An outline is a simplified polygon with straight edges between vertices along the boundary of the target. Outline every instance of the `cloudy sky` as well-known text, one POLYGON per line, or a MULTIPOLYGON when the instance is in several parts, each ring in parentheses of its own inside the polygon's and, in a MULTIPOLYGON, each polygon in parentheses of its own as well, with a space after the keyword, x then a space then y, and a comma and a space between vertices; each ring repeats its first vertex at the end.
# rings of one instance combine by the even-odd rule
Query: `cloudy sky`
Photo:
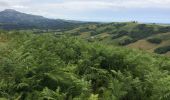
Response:
POLYGON ((5 9, 14 9, 23 12, 31 14, 41 15, 50 18, 56 18, 73 20, 92 21, 102 21, 106 22, 123 21, 133 21, 133 20, 141 22, 149 22, 166 23, 170 23, 170 0, 0 0, 0 11, 4 10, 5 9))

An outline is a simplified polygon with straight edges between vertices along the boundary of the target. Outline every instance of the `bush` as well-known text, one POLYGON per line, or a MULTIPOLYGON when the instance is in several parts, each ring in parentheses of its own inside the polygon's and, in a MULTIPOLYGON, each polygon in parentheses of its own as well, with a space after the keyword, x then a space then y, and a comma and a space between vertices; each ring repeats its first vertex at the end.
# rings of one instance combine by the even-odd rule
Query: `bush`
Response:
POLYGON ((169 50, 170 52, 170 46, 163 46, 165 47, 160 47, 154 50, 154 52, 160 54, 164 54, 168 52, 169 50))
POLYGON ((123 45, 121 46, 127 45, 136 41, 136 40, 130 38, 126 38, 128 39, 125 39, 119 42, 119 45, 123 45))
POLYGON ((159 28, 158 32, 162 33, 169 32, 170 32, 170 27, 169 26, 167 27, 163 27, 159 28))
POLYGON ((99 35, 97 34, 100 34, 95 31, 91 31, 90 34, 92 36, 99 35))
POLYGON ((151 43, 159 44, 163 41, 161 39, 157 38, 151 38, 147 40, 147 41, 151 43))
POLYGON ((156 33, 156 32, 153 27, 145 25, 146 24, 142 24, 137 26, 136 27, 136 28, 129 32, 129 35, 133 38, 137 39, 141 39, 152 35, 155 33, 156 33))
POLYGON ((114 39, 124 36, 128 34, 128 31, 122 30, 120 31, 115 32, 118 33, 111 38, 114 39))

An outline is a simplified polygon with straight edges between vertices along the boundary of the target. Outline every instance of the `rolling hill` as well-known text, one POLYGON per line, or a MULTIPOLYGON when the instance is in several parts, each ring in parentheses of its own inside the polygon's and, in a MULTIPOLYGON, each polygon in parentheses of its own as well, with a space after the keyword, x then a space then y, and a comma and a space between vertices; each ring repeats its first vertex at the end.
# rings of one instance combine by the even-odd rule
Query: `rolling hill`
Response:
POLYGON ((130 22, 123 22, 103 23, 82 22, 80 21, 61 20, 59 19, 50 19, 40 16, 33 15, 22 13, 11 9, 7 9, 1 12, 0 13, 0 29, 11 30, 21 30, 19 29, 25 30, 30 29, 28 30, 40 29, 37 31, 33 31, 36 33, 45 33, 52 32, 50 33, 69 34, 75 36, 77 36, 87 40, 90 42, 96 42, 103 43, 109 45, 116 45, 140 49, 161 54, 169 54, 170 48, 170 27, 167 23, 166 25, 153 23, 153 24, 149 23, 145 24, 146 23, 130 22))
POLYGON ((86 39, 91 42, 98 42, 103 43, 109 45, 116 45, 123 46, 145 50, 151 52, 155 52, 161 54, 167 53, 170 49, 167 49, 170 45, 169 43, 170 39, 170 26, 166 25, 154 24, 145 24, 134 22, 116 23, 100 23, 93 24, 83 25, 74 29, 67 31, 64 33, 69 33, 76 36, 86 39), (161 48, 161 51, 158 49, 161 48), (163 52, 162 49, 162 47, 163 48, 163 52), (156 50, 157 48, 158 50, 158 51, 156 50), (165 49, 166 47, 166 50, 164 50, 165 49))

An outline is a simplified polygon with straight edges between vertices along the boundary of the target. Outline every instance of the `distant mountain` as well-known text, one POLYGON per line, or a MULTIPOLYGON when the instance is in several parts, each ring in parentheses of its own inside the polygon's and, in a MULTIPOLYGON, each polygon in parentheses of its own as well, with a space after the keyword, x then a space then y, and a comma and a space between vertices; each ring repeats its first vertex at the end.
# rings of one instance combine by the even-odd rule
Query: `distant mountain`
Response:
POLYGON ((66 20, 56 19, 50 19, 40 16, 32 15, 19 12, 12 9, 7 9, 1 12, 0 13, 0 28, 3 29, 34 29, 32 28, 37 29, 35 28, 40 29, 65 29, 72 28, 78 25, 82 24, 82 22, 66 20))

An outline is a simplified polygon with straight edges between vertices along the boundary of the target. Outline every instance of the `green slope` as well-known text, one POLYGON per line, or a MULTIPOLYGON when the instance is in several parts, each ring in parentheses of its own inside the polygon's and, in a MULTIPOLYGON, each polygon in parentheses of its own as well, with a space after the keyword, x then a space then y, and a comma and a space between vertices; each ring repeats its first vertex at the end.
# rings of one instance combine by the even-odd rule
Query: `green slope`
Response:
POLYGON ((83 25, 74 29, 65 32, 65 33, 73 35, 86 39, 91 42, 98 42, 110 45, 117 45, 130 47, 135 48, 137 48, 153 52, 156 48, 158 48, 162 46, 167 46, 169 42, 168 42, 170 38, 169 39, 170 26, 161 25, 153 24, 142 24, 135 22, 129 22, 125 23, 117 23, 91 24, 83 25), (148 39, 150 39, 155 42, 155 38, 160 41, 162 41, 162 43, 158 44, 153 43, 149 43, 148 39))

